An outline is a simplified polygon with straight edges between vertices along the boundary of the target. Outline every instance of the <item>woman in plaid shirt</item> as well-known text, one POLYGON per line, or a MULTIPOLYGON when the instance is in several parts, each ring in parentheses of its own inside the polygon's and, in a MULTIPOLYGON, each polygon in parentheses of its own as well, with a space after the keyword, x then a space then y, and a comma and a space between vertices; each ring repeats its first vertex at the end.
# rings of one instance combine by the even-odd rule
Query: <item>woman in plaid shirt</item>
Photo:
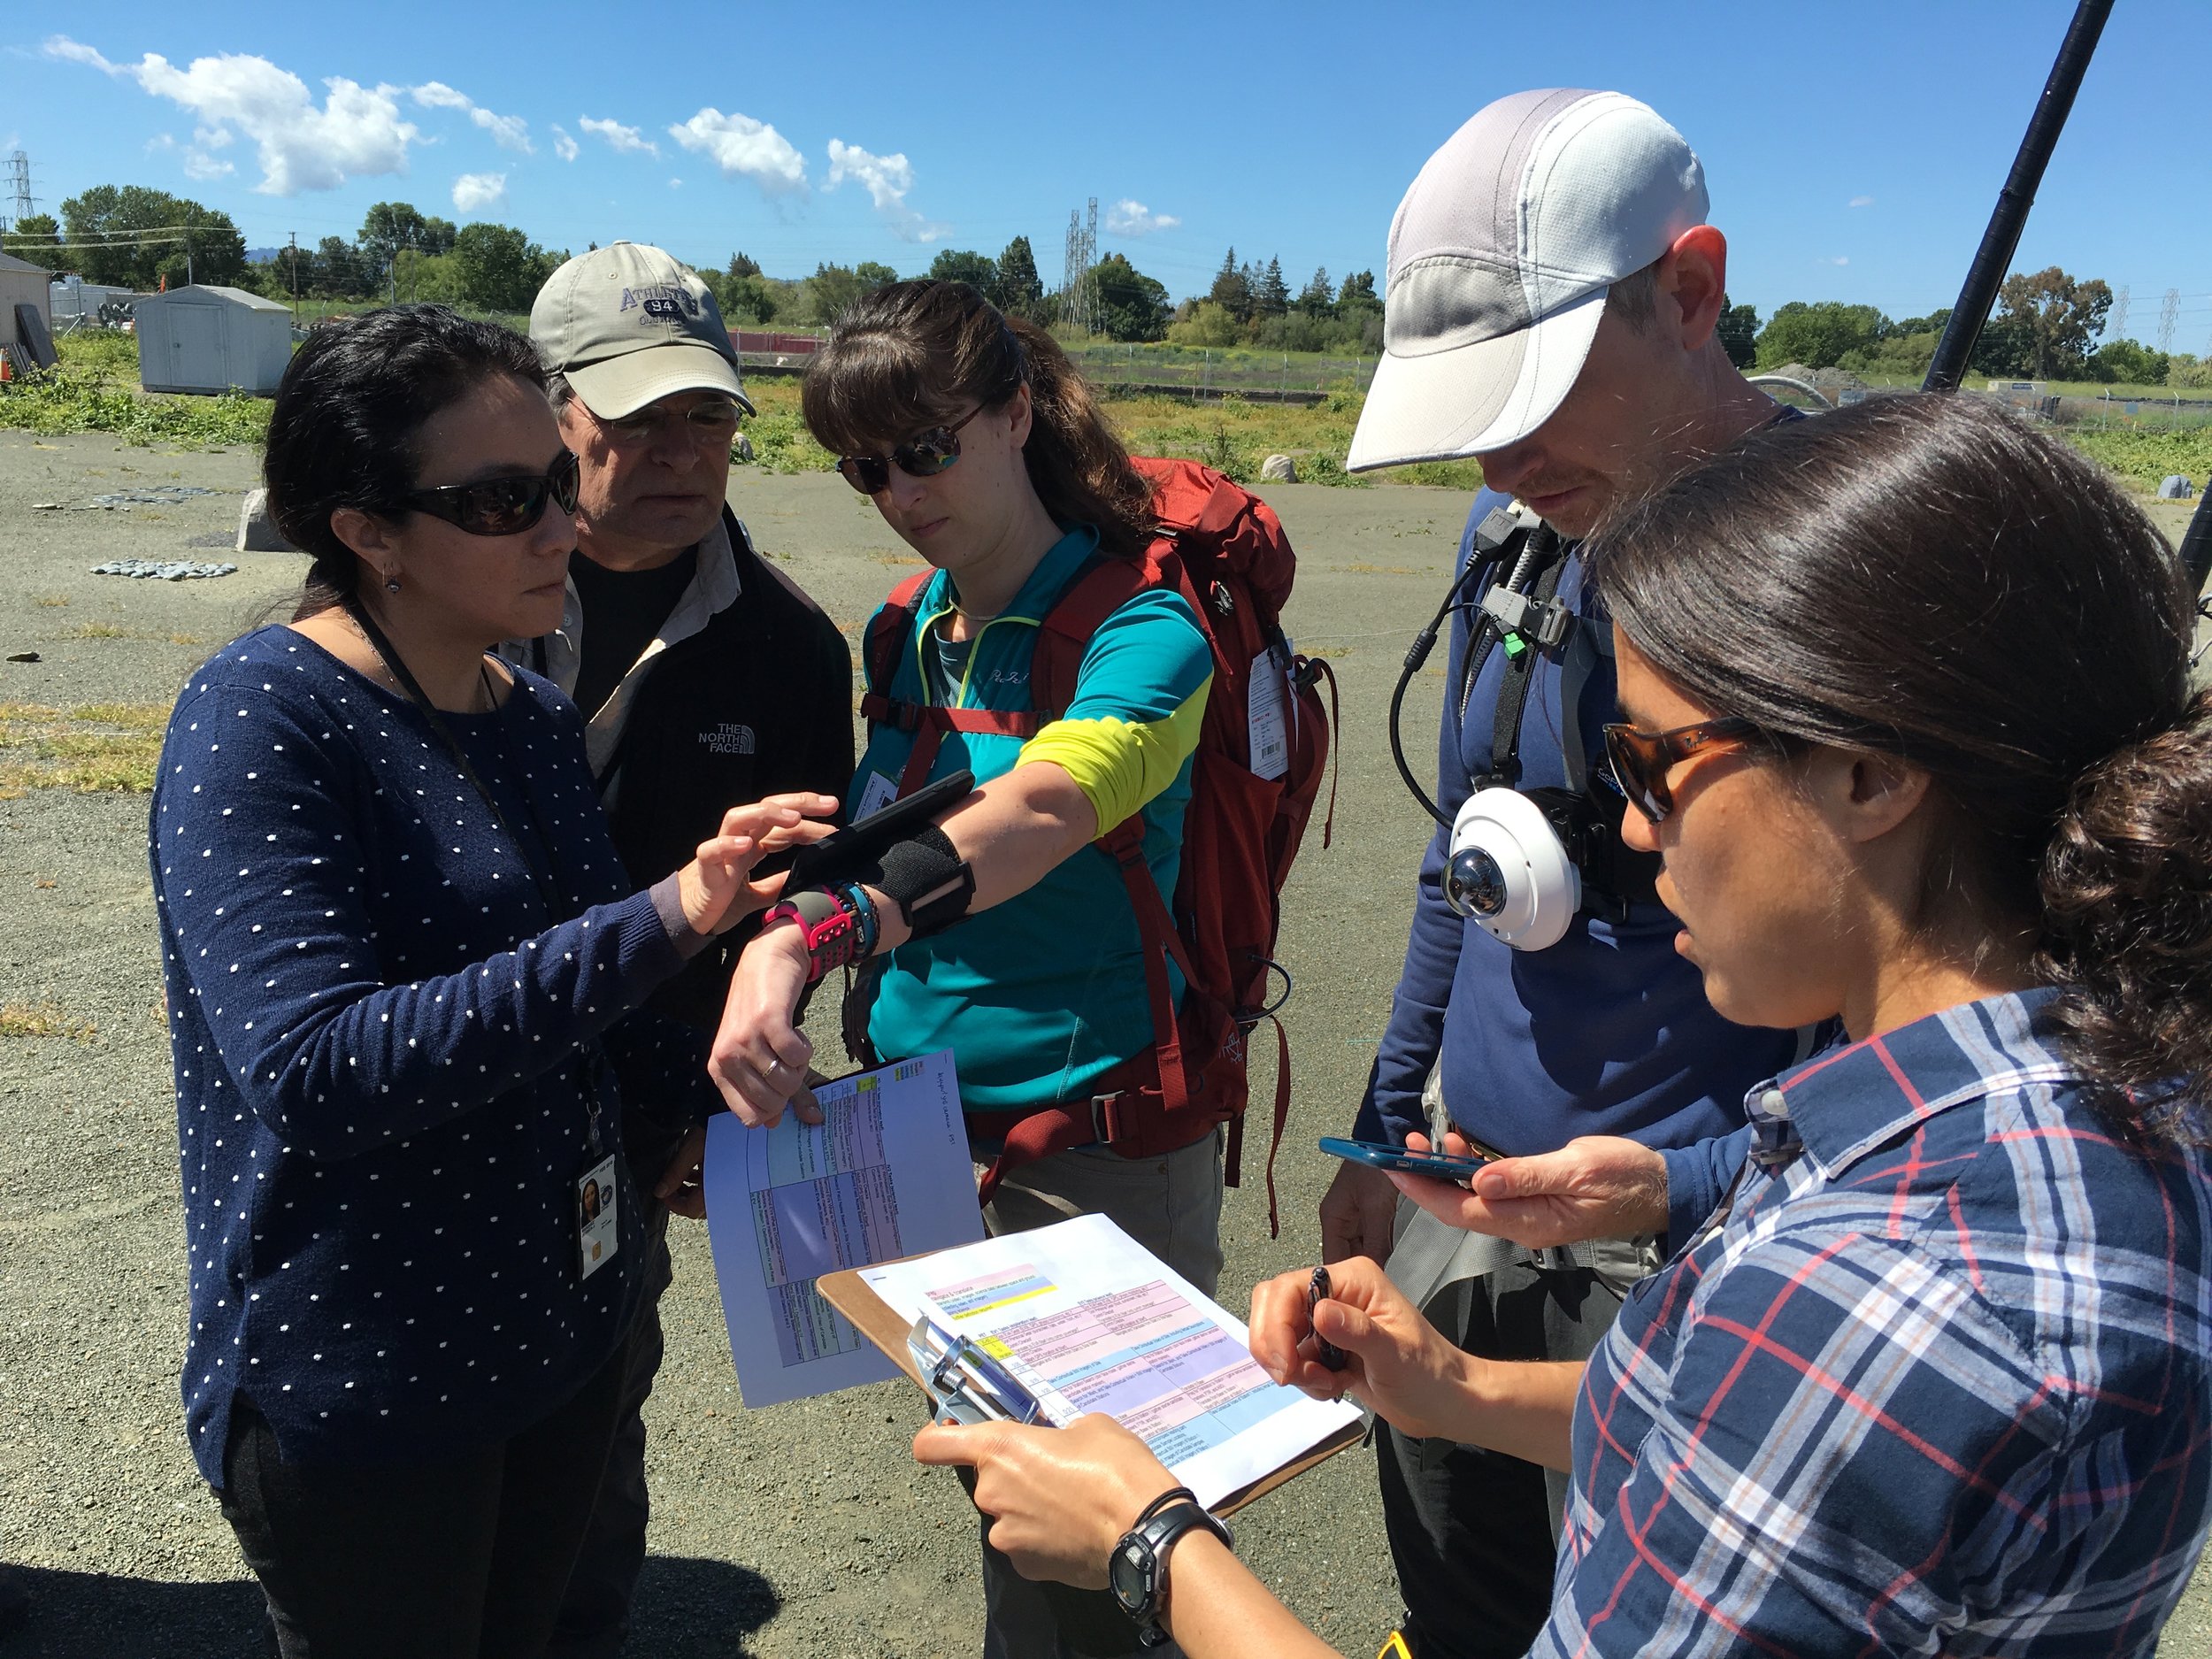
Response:
MULTIPOLYGON (((1623 514, 1591 543, 1616 629, 1624 726, 1608 734, 1630 843, 1664 854, 1661 889, 1718 1010, 1741 1023, 1787 1027, 1839 1017, 1851 1041, 1752 1092, 1726 1199, 1663 1271, 1638 1288, 1587 1366, 1486 1363, 1448 1347, 1369 1263, 1343 1263, 1310 1323, 1303 1272, 1258 1287, 1252 1348, 1274 1375, 1321 1395, 1349 1391, 1402 1430, 1485 1445, 1569 1471, 1574 1482, 1543 1655, 2150 1655, 2203 1547, 2212 1510, 2212 1179, 2203 1150, 2212 1080, 2212 703, 2188 686, 2194 606, 2163 539, 2099 468, 1970 397, 1913 396, 1767 429, 1623 514), (1316 1362, 1314 1329, 1350 1356, 1342 1372, 1316 1362)), ((995 1543, 1027 1571, 1099 1585, 1123 1528, 1172 1480, 1133 1435, 1096 1417, 1064 1431, 930 1427, 916 1441, 924 1461, 975 1463, 995 1543)), ((1205 1531, 1173 1544, 1162 1624, 1194 1657, 1326 1651, 1205 1531)), ((1471 1218, 1482 1201, 1432 1183, 1407 1183, 1438 1210, 1471 1218)), ((1632 1205, 1665 1204, 1657 1171, 1632 1205)))

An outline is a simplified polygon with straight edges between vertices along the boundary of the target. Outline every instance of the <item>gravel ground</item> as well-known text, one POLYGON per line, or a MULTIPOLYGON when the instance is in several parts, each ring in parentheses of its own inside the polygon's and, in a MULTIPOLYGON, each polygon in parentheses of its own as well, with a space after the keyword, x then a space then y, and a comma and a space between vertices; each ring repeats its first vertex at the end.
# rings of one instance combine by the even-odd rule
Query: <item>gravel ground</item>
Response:
MULTIPOLYGON (((0 1653, 105 1659, 256 1654, 258 1598, 183 1445, 177 1392, 183 1302, 173 1122, 143 842, 145 800, 41 791, 0 804, 0 1002, 52 1009, 88 1034, 0 1038, 0 1187, 19 1194, 0 1215, 0 1559, 21 1565, 36 1599, 32 1621, 0 1653)), ((655 1519, 633 1654, 662 1655, 962 1655, 976 1650, 980 1602, 972 1515, 949 1474, 918 1470, 905 1455, 918 1402, 902 1384, 748 1413, 735 1388, 702 1230, 678 1224, 676 1285, 664 1305, 670 1355, 649 1411, 655 1519)), ((1310 1260, 1313 1210, 1333 1167, 1310 1150, 1314 1135, 1342 1130, 1384 1022, 1402 945, 1408 878, 1427 826, 1393 774, 1381 724, 1404 642, 1441 593, 1465 500, 1448 491, 1270 487, 1302 556, 1289 623, 1304 648, 1328 652, 1342 681, 1346 748, 1333 849, 1310 838, 1287 897, 1284 959, 1301 987, 1289 1015, 1297 1086, 1279 1179, 1285 1232, 1271 1241, 1258 1171, 1227 1206, 1225 1300, 1236 1307, 1256 1279, 1310 1260)), ((42 441, 0 432, 0 541, 10 556, 0 602, 0 656, 36 649, 38 664, 0 663, 0 703, 166 703, 196 663, 293 590, 304 563, 294 555, 221 553, 256 463, 246 450, 173 454, 85 436, 42 441), (122 557, 235 560, 237 575, 178 584, 89 576, 88 566, 122 557), (198 485, 217 494, 124 511, 31 510, 149 485, 198 485)), ((1239 1519, 1240 1554, 1310 1621, 1350 1655, 1371 1653, 1397 1611, 1367 1455, 1353 1450, 1261 1502, 1239 1519)), ((772 478, 739 471, 732 495, 757 536, 851 634, 908 559, 865 503, 832 476, 772 478)), ((2169 1656, 2212 1651, 2212 1605, 2200 1584, 2164 1643, 2169 1656)), ((1409 699, 1408 730, 1425 751, 1438 695, 1433 671, 1409 699)))

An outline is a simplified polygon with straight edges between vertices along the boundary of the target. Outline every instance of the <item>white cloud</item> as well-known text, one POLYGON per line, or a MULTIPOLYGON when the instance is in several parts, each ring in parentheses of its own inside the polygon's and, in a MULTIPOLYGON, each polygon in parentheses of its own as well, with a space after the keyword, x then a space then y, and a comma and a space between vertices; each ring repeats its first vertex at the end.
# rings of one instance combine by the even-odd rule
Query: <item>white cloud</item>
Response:
POLYGON ((667 180, 668 188, 672 189, 677 189, 681 188, 684 181, 680 177, 672 176, 667 180))
POLYGON ((1170 230, 1179 227, 1182 222, 1179 217, 1164 214, 1155 214, 1141 203, 1125 197, 1112 204, 1106 217, 1106 228, 1110 234, 1139 238, 1155 232, 1170 230))
POLYGON ((210 181, 232 174, 235 170, 234 164, 198 150, 188 150, 180 165, 186 176, 196 181, 210 181))
POLYGON ((1847 256, 1822 257, 1820 263, 1838 266, 1846 266, 1850 263, 1847 256))
POLYGON ((1852 197, 1847 204, 1849 208, 1855 209, 1874 205, 1875 198, 1870 195, 1862 195, 1852 197))
POLYGON ((474 125, 489 134, 499 147, 526 155, 534 153, 534 147, 529 138, 526 120, 518 116, 501 116, 477 104, 472 98, 446 84, 434 81, 411 89, 411 96, 419 106, 465 111, 474 125))
POLYGON ((507 173, 463 173, 454 180, 451 195, 455 209, 465 214, 476 214, 486 209, 504 205, 507 173))
POLYGON ((345 77, 326 77, 320 108, 304 81, 262 57, 237 53, 196 58, 181 70, 161 55, 148 53, 136 65, 113 64, 94 49, 58 35, 44 42, 45 55, 134 81, 149 95, 169 100, 198 118, 197 149, 188 155, 187 166, 228 169, 207 152, 232 142, 234 127, 256 142, 262 179, 256 189, 276 196, 340 187, 349 179, 406 172, 408 146, 423 137, 419 128, 401 118, 396 99, 401 88, 385 85, 370 88, 345 77))
POLYGON ((50 36, 43 45, 45 55, 54 58, 84 64, 109 73, 118 73, 118 66, 111 64, 95 49, 62 35, 50 36))
POLYGON ((769 196, 806 193, 808 187, 803 157, 773 126, 737 112, 726 114, 711 107, 703 107, 687 121, 667 128, 669 135, 685 149, 710 157, 726 176, 749 178, 769 196))
POLYGON ((573 162, 580 152, 580 148, 575 140, 556 122, 550 126, 554 138, 554 150, 560 159, 565 162, 573 162))
POLYGON ((528 137, 526 122, 519 116, 499 116, 480 106, 471 111, 471 118, 473 123, 489 134, 499 147, 525 155, 534 153, 534 147, 528 137))
POLYGON ((660 153, 656 144, 643 138, 640 128, 621 124, 612 119, 580 117, 578 125, 584 133, 601 138, 618 153, 643 153, 657 158, 660 153))
POLYGON ((879 215, 901 240, 927 243, 949 233, 949 226, 928 220, 904 200, 914 185, 913 169, 902 152, 880 157, 833 137, 827 148, 832 167, 825 188, 833 188, 849 178, 862 183, 868 190, 879 215))

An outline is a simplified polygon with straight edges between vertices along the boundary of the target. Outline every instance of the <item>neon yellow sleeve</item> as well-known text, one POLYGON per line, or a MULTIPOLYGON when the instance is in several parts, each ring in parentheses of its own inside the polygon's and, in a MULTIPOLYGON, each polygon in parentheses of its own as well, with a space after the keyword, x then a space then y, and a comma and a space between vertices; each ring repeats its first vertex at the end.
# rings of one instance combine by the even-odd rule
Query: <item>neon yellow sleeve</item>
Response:
POLYGON ((1171 712, 1163 719, 1138 722, 1115 716, 1069 717, 1047 726, 1024 745, 1016 765, 1047 760, 1066 770, 1094 807, 1101 837, 1144 806, 1171 785, 1196 749, 1211 681, 1210 675, 1171 712))

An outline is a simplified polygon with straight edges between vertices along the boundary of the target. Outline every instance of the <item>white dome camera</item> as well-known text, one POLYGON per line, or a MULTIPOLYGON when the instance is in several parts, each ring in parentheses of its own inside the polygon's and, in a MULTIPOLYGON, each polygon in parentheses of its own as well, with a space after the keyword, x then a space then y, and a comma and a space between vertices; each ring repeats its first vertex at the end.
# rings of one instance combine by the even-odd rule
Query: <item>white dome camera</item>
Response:
POLYGON ((1443 878, 1443 892, 1453 909, 1514 949, 1539 951, 1562 940, 1583 902, 1580 875, 1555 826, 1538 803, 1511 787, 1490 787, 1475 791, 1460 807, 1454 824, 1450 856, 1443 878))

